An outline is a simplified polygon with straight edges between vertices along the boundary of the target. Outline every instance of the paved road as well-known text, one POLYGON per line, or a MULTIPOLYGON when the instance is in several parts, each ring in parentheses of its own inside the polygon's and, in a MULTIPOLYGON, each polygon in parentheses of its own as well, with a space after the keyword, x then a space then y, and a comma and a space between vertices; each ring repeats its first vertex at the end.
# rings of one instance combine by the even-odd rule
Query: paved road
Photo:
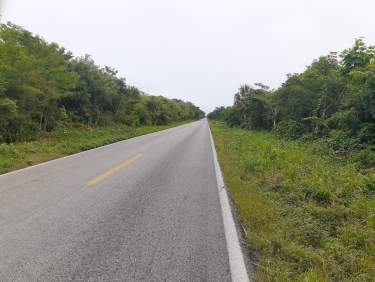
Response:
POLYGON ((0 281, 230 281, 230 270, 209 134, 207 122, 203 120, 190 124, 124 141, 13 173, 0 176, 0 281))

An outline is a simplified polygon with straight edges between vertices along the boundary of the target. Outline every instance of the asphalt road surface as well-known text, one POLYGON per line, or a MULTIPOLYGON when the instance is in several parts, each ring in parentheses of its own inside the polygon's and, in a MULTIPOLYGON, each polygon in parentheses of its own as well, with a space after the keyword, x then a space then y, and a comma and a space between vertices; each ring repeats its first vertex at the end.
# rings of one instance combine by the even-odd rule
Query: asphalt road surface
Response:
POLYGON ((0 176, 0 281, 231 281, 228 253, 218 192, 207 120, 202 120, 190 124, 124 141, 8 174, 0 176))

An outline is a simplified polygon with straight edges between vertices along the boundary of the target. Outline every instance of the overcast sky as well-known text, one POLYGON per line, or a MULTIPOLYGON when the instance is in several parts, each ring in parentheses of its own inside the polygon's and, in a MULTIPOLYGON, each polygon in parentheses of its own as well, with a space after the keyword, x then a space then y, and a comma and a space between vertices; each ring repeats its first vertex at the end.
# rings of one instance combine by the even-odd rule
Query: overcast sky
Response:
POLYGON ((364 37, 368 43, 375 44, 375 0, 367 0, 197 0, 66 0, 62 1, 42 0, 5 0, 5 6, 2 10, 5 18, 42 36, 47 40, 59 43, 77 55, 91 54, 98 64, 113 66, 127 79, 128 83, 136 86, 148 93, 192 101, 206 111, 212 110, 215 106, 232 104, 233 95, 241 84, 260 82, 276 88, 284 81, 287 73, 301 72, 315 58, 333 51, 337 51, 350 47, 356 37, 364 37))

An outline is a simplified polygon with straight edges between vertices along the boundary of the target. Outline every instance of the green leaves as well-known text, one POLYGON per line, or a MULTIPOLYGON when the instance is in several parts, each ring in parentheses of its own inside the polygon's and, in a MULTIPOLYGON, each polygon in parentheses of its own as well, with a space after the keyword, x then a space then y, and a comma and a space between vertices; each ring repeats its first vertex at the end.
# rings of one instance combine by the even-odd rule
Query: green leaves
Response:
POLYGON ((351 48, 344 50, 341 54, 341 61, 336 60, 336 52, 315 60, 303 73, 288 75, 287 80, 276 90, 271 90, 263 84, 256 83, 254 88, 247 85, 241 86, 238 92, 234 95, 235 101, 232 107, 224 108, 218 108, 208 116, 213 119, 225 120, 230 126, 239 127, 255 130, 272 130, 283 137, 292 138, 325 138, 334 149, 340 152, 361 149, 368 146, 373 153, 375 145, 375 47, 366 45, 362 39, 358 39, 351 48))
POLYGON ((12 142, 33 139, 41 132, 53 130, 61 126, 65 127, 77 123, 84 124, 89 127, 106 126, 115 123, 122 123, 131 126, 154 124, 166 124, 172 121, 178 121, 201 118, 205 115, 200 109, 188 102, 160 97, 147 96, 135 87, 127 85, 124 78, 118 77, 118 72, 110 67, 99 67, 89 55, 79 58, 73 58, 72 54, 55 43, 49 43, 21 27, 8 23, 0 26, 0 142, 12 142))
POLYGON ((0 100, 0 118, 4 118, 2 119, 9 118, 14 118, 17 113, 17 105, 15 101, 8 98, 3 98, 1 99, 0 100))
POLYGON ((375 57, 375 46, 367 46, 361 38, 356 40, 352 48, 344 50, 341 55, 342 59, 342 70, 344 74, 348 74, 353 70, 361 68, 365 68, 369 64, 374 61, 375 57))

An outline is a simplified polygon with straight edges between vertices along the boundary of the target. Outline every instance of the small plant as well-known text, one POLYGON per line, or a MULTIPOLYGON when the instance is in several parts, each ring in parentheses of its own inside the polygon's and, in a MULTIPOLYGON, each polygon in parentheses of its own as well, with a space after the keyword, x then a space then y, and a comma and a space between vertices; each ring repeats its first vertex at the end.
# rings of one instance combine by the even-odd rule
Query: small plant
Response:
POLYGON ((375 151, 374 151, 367 149, 363 149, 354 155, 354 159, 357 163, 360 168, 368 169, 370 168, 375 169, 375 151))
POLYGON ((367 165, 371 164, 371 154, 367 151, 361 152, 356 160, 344 161, 326 146, 320 150, 319 144, 297 141, 285 141, 270 133, 249 131, 242 129, 230 128, 221 122, 210 122, 221 166, 225 180, 247 234, 247 242, 251 249, 260 260, 254 262, 257 266, 256 281, 326 282, 331 281, 375 281, 375 175, 371 170, 359 172, 356 166, 356 161, 367 165))
POLYGON ((177 122, 166 125, 137 127, 133 128, 119 125, 112 126, 93 129, 80 126, 76 128, 64 128, 45 134, 36 141, 30 142, 24 142, 13 144, 0 144, 0 174, 28 166, 33 165, 53 159, 87 150, 133 137, 154 132, 176 126, 186 122, 177 122))

